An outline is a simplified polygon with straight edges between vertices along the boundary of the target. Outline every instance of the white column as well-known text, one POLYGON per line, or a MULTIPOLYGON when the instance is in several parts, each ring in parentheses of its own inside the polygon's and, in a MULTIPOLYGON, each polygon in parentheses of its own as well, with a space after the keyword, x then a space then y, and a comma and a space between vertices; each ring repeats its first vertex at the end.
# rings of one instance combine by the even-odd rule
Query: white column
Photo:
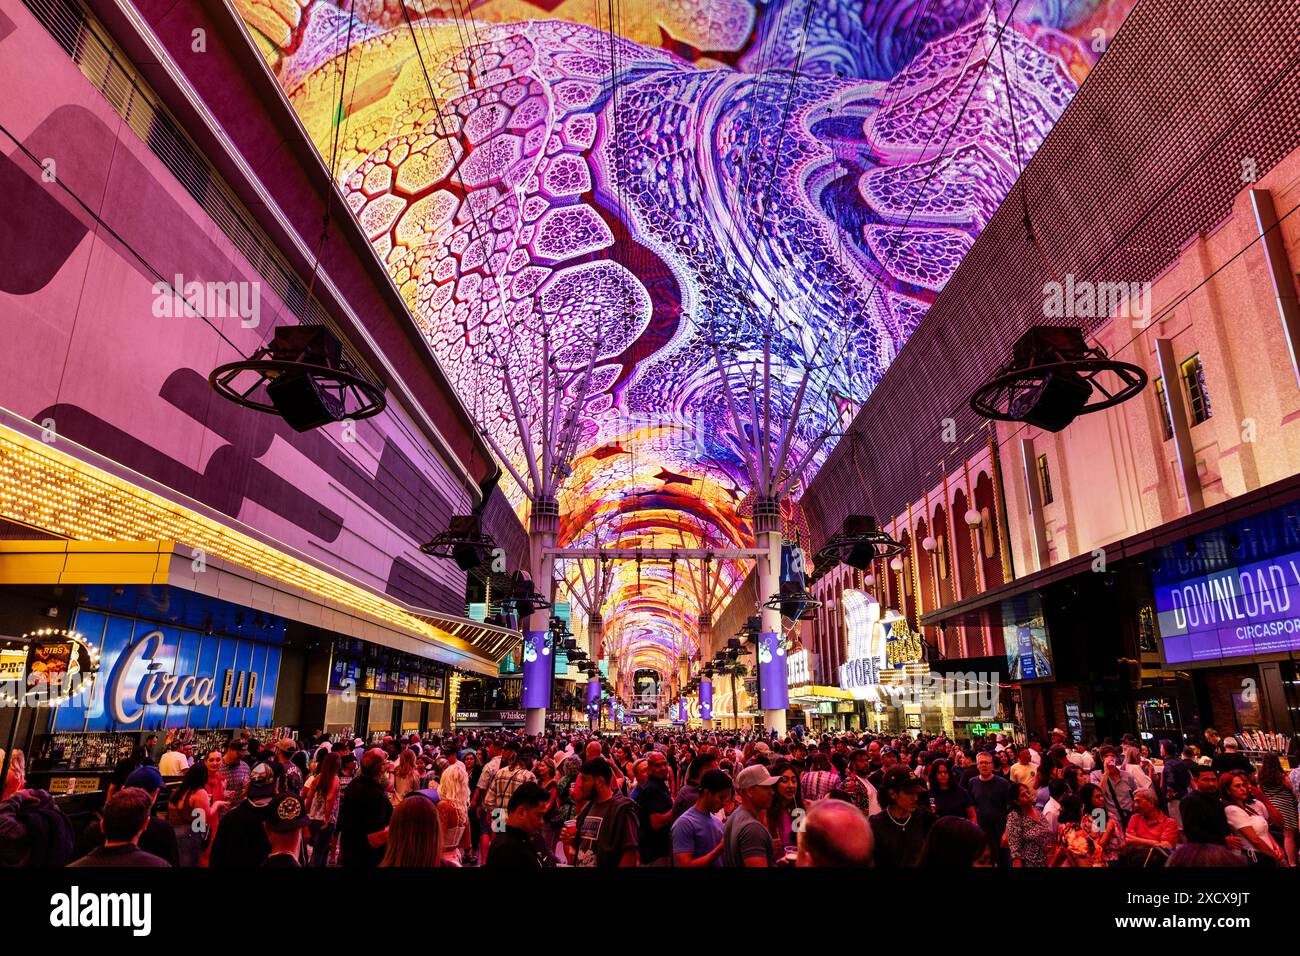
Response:
MULTIPOLYGON (((698 619, 698 640, 701 663, 706 665, 713 655, 712 629, 712 620, 710 614, 701 614, 698 619)), ((712 729, 714 720, 702 720, 703 729, 712 729)), ((701 671, 701 684, 705 682, 701 671)), ((710 693, 712 693, 712 683, 709 679, 710 687, 710 693)))
MULTIPOLYGON (((534 502, 530 523, 530 570, 536 590, 548 601, 554 600, 553 585, 554 556, 547 553, 548 549, 554 548, 558 529, 558 507, 555 499, 540 498, 534 502)), ((529 735, 543 734, 545 727, 546 707, 536 708, 527 708, 525 714, 525 733, 529 735)), ((551 607, 535 609, 526 625, 526 631, 546 631, 549 627, 551 607)), ((548 685, 553 687, 553 674, 548 685)))
MULTIPOLYGON (((755 507, 755 535, 757 548, 764 552, 757 560, 758 585, 761 622, 761 631, 782 633, 780 609, 765 607, 768 600, 779 591, 779 583, 782 537, 780 529, 779 505, 772 501, 773 513, 760 514, 760 505, 765 503, 760 500, 755 507)), ((786 729, 786 711, 782 709, 764 709, 764 733, 775 731, 780 736, 784 736, 786 729)), ((757 667, 758 656, 756 648, 755 659, 757 667)))

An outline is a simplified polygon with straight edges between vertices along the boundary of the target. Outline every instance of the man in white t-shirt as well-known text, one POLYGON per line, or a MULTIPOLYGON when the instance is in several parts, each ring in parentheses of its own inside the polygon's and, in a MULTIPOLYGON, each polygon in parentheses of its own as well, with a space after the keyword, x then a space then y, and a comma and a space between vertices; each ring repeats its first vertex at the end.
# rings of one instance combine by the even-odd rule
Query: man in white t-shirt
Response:
POLYGON ((1067 754, 1068 761, 1085 773, 1089 773, 1094 769, 1095 763, 1093 756, 1087 749, 1082 739, 1075 741, 1074 750, 1067 754))
POLYGON ((1029 738, 1028 749, 1030 753, 1030 764, 1035 770, 1040 766, 1042 758, 1041 750, 1042 746, 1041 742, 1037 736, 1029 738))
POLYGON ((193 752, 190 745, 173 744, 160 758, 158 766, 159 773, 164 777, 179 777, 184 775, 193 763, 187 752, 193 752))
POLYGON ((1061 809, 1059 799, 1069 792, 1064 780, 1058 778, 1051 780, 1048 784, 1049 798, 1042 811, 1043 818, 1047 823, 1053 835, 1057 834, 1059 827, 1059 817, 1061 809))

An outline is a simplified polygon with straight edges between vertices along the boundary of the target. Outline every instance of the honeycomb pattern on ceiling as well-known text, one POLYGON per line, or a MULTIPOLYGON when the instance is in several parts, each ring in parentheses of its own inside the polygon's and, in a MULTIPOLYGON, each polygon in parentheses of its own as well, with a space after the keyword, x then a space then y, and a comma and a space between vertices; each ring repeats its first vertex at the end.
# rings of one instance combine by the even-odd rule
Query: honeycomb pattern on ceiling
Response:
MULTIPOLYGON (((574 460, 561 494, 561 542, 652 546, 749 544, 743 448, 751 436, 735 434, 708 343, 718 342, 741 407, 746 407, 770 340, 773 420, 789 419, 803 369, 814 366, 789 458, 808 480, 836 443, 818 440, 851 419, 961 261, 1131 8, 1135 0, 658 0, 621 4, 564 0, 408 0, 409 26, 397 0, 235 0, 237 6, 320 153, 334 164, 339 187, 457 391, 521 476, 539 456, 541 334, 547 333, 563 408, 576 416, 574 460), (531 436, 522 442, 502 367, 508 367, 531 436), (1007 103, 1014 103, 1020 157, 1007 103)), ((697 603, 666 568, 618 571, 604 610, 626 661, 667 672, 677 655, 692 652, 697 603)), ((738 563, 722 572, 734 588, 748 569, 738 563)), ((525 494, 507 481, 506 488, 522 514, 525 494)))

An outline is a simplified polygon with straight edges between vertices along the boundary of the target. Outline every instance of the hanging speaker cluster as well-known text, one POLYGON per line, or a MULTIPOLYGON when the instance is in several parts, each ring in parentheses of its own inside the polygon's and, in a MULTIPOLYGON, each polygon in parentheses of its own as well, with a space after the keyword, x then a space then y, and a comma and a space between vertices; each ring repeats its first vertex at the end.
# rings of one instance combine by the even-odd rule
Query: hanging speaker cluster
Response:
POLYGON ((344 356, 341 342, 327 327, 316 325, 292 325, 276 327, 271 344, 258 349, 249 359, 220 366, 209 375, 209 382, 219 395, 246 408, 279 415, 295 431, 304 432, 335 422, 364 419, 379 414, 387 406, 382 389, 365 378, 353 368, 344 356))
POLYGON ((482 530, 482 514, 501 476, 501 469, 498 467, 479 484, 480 496, 479 503, 469 515, 453 515, 449 520, 447 531, 440 533, 419 548, 423 553, 435 557, 454 560, 461 571, 468 573, 483 569, 490 561, 497 546, 492 537, 482 530))
POLYGON ((452 559, 461 570, 468 573, 479 569, 489 562, 496 545, 492 537, 482 530, 482 520, 479 514, 452 516, 449 521, 448 530, 437 535, 419 548, 423 553, 435 557, 452 559))
POLYGON ((975 412, 988 419, 1022 422, 1052 432, 1060 432, 1080 415, 1108 408, 1135 396, 1148 382, 1147 374, 1140 366, 1111 359, 1101 347, 1088 347, 1082 330, 1076 327, 1037 326, 1028 330, 1014 345, 1010 362, 971 396, 970 405, 975 412))
POLYGON ((870 567, 873 560, 890 558, 904 553, 906 547, 880 528, 874 516, 852 515, 845 518, 841 530, 831 537, 818 552, 816 557, 818 564, 837 562, 846 564, 858 570, 865 570, 870 567))

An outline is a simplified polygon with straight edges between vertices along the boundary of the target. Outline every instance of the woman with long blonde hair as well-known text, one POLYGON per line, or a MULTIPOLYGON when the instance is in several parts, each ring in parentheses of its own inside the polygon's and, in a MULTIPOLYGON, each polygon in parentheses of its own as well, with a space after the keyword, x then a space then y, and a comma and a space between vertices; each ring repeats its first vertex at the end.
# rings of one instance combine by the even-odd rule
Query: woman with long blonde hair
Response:
POLYGON ((468 804, 470 799, 469 778, 463 764, 457 762, 448 765, 439 778, 438 785, 439 800, 437 810, 442 832, 442 865, 457 867, 462 866, 462 851, 471 848, 469 828, 468 804))
POLYGON ((427 868, 442 866, 442 849, 441 828, 437 806, 427 795, 414 791, 398 803, 389 822, 387 844, 380 867, 406 867, 427 868))

